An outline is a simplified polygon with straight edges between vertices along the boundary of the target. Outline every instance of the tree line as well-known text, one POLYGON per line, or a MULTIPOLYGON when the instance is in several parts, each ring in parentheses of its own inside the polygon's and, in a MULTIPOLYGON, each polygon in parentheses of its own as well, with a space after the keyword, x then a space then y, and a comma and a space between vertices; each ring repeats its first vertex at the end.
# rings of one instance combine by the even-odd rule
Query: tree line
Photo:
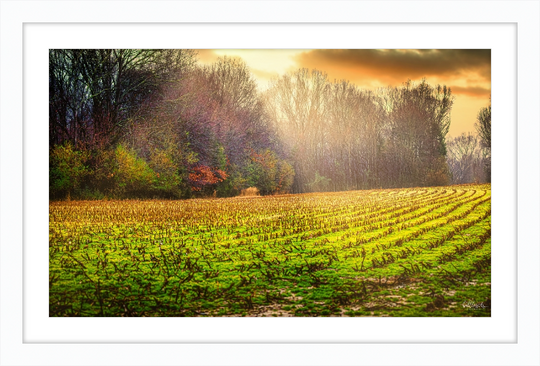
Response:
POLYGON ((441 185, 489 180, 491 109, 479 112, 477 127, 478 134, 447 140, 453 97, 450 89, 444 86, 431 86, 424 80, 418 84, 408 81, 399 87, 365 91, 347 81, 331 81, 323 71, 302 69, 275 78, 266 90, 260 91, 246 64, 239 59, 223 57, 207 67, 197 64, 197 52, 192 50, 60 50, 49 51, 49 190, 51 199, 70 197, 86 199, 111 197, 118 198, 185 198, 201 196, 235 196, 248 187, 256 187, 262 194, 299 193, 318 191, 441 185))

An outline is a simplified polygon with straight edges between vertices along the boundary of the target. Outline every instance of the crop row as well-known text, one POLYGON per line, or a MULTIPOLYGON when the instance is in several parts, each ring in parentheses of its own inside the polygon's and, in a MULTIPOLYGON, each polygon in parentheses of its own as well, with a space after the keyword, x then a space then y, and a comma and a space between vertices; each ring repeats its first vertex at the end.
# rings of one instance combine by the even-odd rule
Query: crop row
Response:
POLYGON ((490 186, 475 186, 350 192, 280 196, 276 197, 175 201, 152 201, 58 202, 50 204, 49 263, 50 316, 216 316, 260 313, 269 308, 287 309, 295 315, 330 315, 344 306, 364 304, 382 289, 415 279, 452 286, 490 270, 491 217, 490 186))

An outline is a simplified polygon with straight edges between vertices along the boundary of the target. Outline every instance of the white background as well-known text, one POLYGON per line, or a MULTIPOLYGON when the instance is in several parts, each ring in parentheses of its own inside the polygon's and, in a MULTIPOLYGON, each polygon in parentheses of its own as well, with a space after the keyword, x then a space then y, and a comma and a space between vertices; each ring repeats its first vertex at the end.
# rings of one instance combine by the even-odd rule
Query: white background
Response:
POLYGON ((539 364, 540 357, 534 347, 539 342, 538 293, 538 166, 538 74, 538 11, 538 2, 395 2, 294 3, 192 2, 42 2, 2 3, 1 56, 1 211, 0 364, 7 364, 291 364, 401 364, 411 360, 413 364, 539 364), (378 318, 322 319, 60 319, 48 318, 48 202, 47 191, 48 163, 48 48, 89 48, 492 48, 493 138, 493 223, 492 227, 493 269, 492 317, 475 319, 384 319, 378 318), (336 24, 192 24, 198 22, 229 21, 357 22, 401 21, 414 22, 474 22, 478 24, 336 24), (43 24, 43 22, 67 22, 135 22, 131 24, 43 24), (193 22, 189 24, 133 24, 140 21, 193 22), (207 344, 203 342, 244 342, 240 344, 207 344), (260 342, 295 342, 291 344, 264 344, 260 342), (516 38, 520 47, 516 56, 516 38), (24 125, 22 118, 24 94, 24 125))

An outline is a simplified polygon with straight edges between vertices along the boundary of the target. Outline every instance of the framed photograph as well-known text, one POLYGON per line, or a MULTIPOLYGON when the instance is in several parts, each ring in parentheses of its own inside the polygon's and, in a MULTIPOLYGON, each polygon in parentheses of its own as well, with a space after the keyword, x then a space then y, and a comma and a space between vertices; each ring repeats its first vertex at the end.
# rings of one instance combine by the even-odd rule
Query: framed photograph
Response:
MULTIPOLYGON (((283 2, 196 1, 158 2, 1 2, 1 188, 0 365, 136 364, 141 365, 206 364, 406 364, 432 365, 443 364, 540 364, 536 346, 540 340, 538 309, 539 285, 538 241, 539 131, 540 47, 540 1, 424 2, 405 1, 283 2), (482 69, 484 80, 467 69, 453 71, 455 93, 487 96, 494 105, 494 128, 491 137, 491 184, 489 190, 493 197, 490 255, 489 313, 481 300, 458 304, 460 313, 446 318, 441 309, 447 309, 443 295, 421 305, 428 316, 406 315, 386 317, 387 313, 376 306, 354 308, 356 295, 364 290, 350 287, 332 295, 333 303, 342 303, 347 317, 336 317, 337 310, 319 301, 312 309, 295 298, 284 308, 268 310, 268 317, 251 317, 258 293, 239 294, 242 306, 220 304, 216 309, 202 300, 180 317, 152 311, 165 308, 158 301, 136 311, 127 307, 108 313, 99 300, 81 301, 76 309, 60 302, 65 292, 51 303, 55 274, 49 245, 70 230, 67 226, 55 232, 54 215, 77 215, 76 210, 54 211, 50 205, 50 194, 75 195, 67 185, 50 188, 50 151, 51 134, 51 64, 52 50, 94 50, 180 49, 197 51, 200 58, 206 58, 209 71, 220 55, 225 68, 240 57, 257 76, 246 52, 268 65, 267 73, 258 69, 260 80, 274 79, 274 98, 286 81, 269 74, 281 61, 271 54, 287 54, 282 60, 296 60, 293 68, 325 61, 329 70, 336 59, 360 58, 372 66, 345 74, 329 71, 325 84, 329 89, 340 85, 333 80, 383 71, 381 62, 396 70, 408 63, 409 71, 435 66, 424 62, 420 54, 436 50, 449 66, 453 60, 481 64, 482 55, 489 53, 489 68, 482 69), (397 54, 395 64, 374 56, 373 50, 388 50, 397 54), (348 54, 328 50, 353 50, 348 54)), ((308 172, 296 169, 297 179, 286 185, 287 163, 296 168, 290 151, 296 151, 293 137, 280 156, 269 149, 251 150, 249 170, 273 160, 284 171, 280 186, 257 184, 272 193, 319 191, 341 191, 355 184, 358 189, 372 189, 368 175, 352 183, 314 163, 308 172)), ((182 159, 190 164, 188 194, 199 197, 224 194, 216 184, 234 172, 208 162, 232 158, 225 147, 216 146, 214 155, 204 156, 205 149, 197 150, 195 137, 189 139, 182 159)), ((167 156, 149 150, 146 160, 152 173, 153 194, 187 194, 170 190, 164 179, 167 156)), ((390 76, 370 79, 377 98, 397 101, 401 96, 390 93, 390 76)), ((134 128, 130 133, 132 146, 143 147, 148 135, 134 128)), ((127 194, 126 185, 113 176, 119 170, 109 171, 102 176, 117 183, 115 194, 127 194)), ((307 262, 301 274, 310 279, 307 288, 324 279, 308 271, 316 264, 307 262)), ((189 96, 211 87, 194 77, 189 96)), ((139 165, 130 151, 117 148, 115 156, 139 165)), ((455 112, 477 116, 478 101, 455 112)), ((437 84, 428 79, 426 84, 401 84, 403 89, 412 90, 437 84)), ((370 261, 371 268, 376 271, 379 261, 392 262, 388 255, 370 261)), ((125 248, 125 252, 136 258, 143 248, 125 248)), ((246 182, 238 185, 238 194, 248 194, 246 182)), ((417 179, 440 179, 426 171, 417 179)), ((364 291, 377 288, 370 281, 365 280, 364 291)), ((463 131, 456 128, 450 134, 456 138, 463 131)), ((165 282, 160 290, 175 292, 165 282)), ((364 148, 362 144, 346 152, 353 153, 364 148)), ((169 269, 158 264, 149 271, 169 269)), ((58 150, 56 157, 65 157, 66 150, 58 150)), ((124 268, 123 277, 136 276, 124 268)), ((247 277, 242 280, 254 283, 260 279, 247 277)), ((213 278, 210 270, 204 269, 205 277, 213 278)), ((479 168, 476 181, 486 173, 479 168)), ((70 256, 76 272, 77 257, 70 256)), ((280 296, 269 289, 266 296, 280 296)), ((76 167, 76 158, 66 166, 76 167)), ((106 159, 95 166, 106 166, 106 159)), ((327 248, 320 241, 318 250, 327 248)), ((368 250, 379 250, 371 243, 368 250)), ((281 130, 283 137, 292 132, 281 130)))

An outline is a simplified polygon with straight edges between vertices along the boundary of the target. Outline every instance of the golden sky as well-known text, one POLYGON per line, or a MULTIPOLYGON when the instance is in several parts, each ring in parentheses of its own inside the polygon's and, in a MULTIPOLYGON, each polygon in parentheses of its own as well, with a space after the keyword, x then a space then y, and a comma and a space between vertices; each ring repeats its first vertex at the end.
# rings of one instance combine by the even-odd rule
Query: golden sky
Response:
POLYGON ((275 76, 304 67, 326 72, 330 80, 348 80, 364 89, 373 89, 389 86, 397 86, 408 80, 418 81, 425 78, 430 85, 442 84, 451 88, 455 98, 449 135, 456 136, 464 132, 473 132, 477 114, 480 109, 489 105, 491 92, 491 50, 376 50, 371 49, 335 50, 326 49, 312 50, 234 50, 198 50, 200 62, 207 64, 213 62, 220 56, 240 57, 246 62, 259 84, 261 89, 265 89, 270 79, 275 76))

